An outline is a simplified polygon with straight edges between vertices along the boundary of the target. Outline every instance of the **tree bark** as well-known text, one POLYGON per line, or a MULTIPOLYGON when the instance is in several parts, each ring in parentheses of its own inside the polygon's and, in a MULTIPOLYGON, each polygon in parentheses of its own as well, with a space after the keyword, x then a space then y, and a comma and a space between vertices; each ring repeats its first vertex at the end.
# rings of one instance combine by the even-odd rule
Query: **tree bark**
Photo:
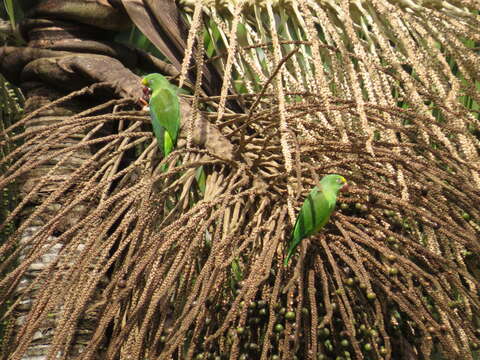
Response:
MULTIPOLYGON (((40 1, 30 12, 22 27, 22 32, 27 42, 26 48, 2 48, 0 71, 12 81, 20 86, 26 98, 25 109, 26 116, 69 93, 96 81, 93 74, 107 74, 98 64, 103 63, 112 76, 118 76, 114 69, 130 74, 130 80, 119 76, 115 84, 111 83, 109 93, 116 93, 120 96, 132 96, 124 92, 140 91, 140 86, 136 89, 130 89, 122 81, 132 80, 133 74, 124 70, 123 64, 112 58, 93 54, 116 55, 128 64, 133 54, 124 48, 103 40, 104 35, 92 26, 107 26, 114 31, 129 24, 128 19, 120 12, 108 6, 102 6, 94 2, 84 2, 84 9, 78 1, 40 1), (93 63, 98 66, 94 69, 90 68, 93 63), (76 54, 71 51, 84 52, 76 54)), ((62 218, 48 238, 48 250, 28 266, 19 280, 12 299, 22 299, 12 315, 13 329, 4 341, 2 358, 33 359, 46 359, 51 350, 52 336, 58 320, 58 312, 62 311, 61 306, 50 312, 35 330, 28 344, 24 347, 20 330, 32 320, 31 311, 42 290, 38 286, 32 287, 32 283, 52 264, 59 260, 58 255, 65 244, 55 241, 59 236, 79 220, 94 203, 94 198, 91 202, 77 205, 68 218, 62 218)), ((19 201, 27 201, 20 216, 23 220, 30 216, 57 188, 67 178, 92 154, 85 146, 70 153, 66 161, 50 155, 59 148, 38 149, 48 161, 29 170, 18 179, 19 201)), ((68 100, 38 113, 25 122, 24 131, 34 134, 39 128, 59 124, 91 106, 97 99, 90 97, 90 101, 68 100)), ((25 227, 19 236, 18 247, 22 249, 18 259, 20 264, 37 245, 32 239, 63 204, 55 202, 48 205, 44 211, 25 227)), ((70 359, 76 358, 86 346, 96 326, 96 311, 84 313, 78 324, 68 354, 55 354, 70 359)), ((62 145, 65 149, 81 142, 82 133, 65 138, 62 145)), ((68 259, 62 264, 66 270, 70 264, 68 259)), ((111 77, 106 76, 102 81, 109 81, 111 77)))

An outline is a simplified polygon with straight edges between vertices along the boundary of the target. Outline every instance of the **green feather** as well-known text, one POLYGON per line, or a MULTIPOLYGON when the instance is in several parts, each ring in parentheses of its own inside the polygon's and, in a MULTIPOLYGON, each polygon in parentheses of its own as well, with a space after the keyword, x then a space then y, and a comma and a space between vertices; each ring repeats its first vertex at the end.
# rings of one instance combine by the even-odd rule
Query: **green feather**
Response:
POLYGON ((150 98, 149 105, 152 122, 153 131, 157 139, 158 145, 165 158, 172 152, 176 145, 177 140, 180 127, 180 105, 177 88, 171 84, 164 76, 155 73, 147 75, 143 78, 142 83, 151 89, 152 93, 150 98))
POLYGON ((301 240, 319 232, 327 223, 335 207, 338 191, 346 184, 346 180, 340 175, 331 174, 324 177, 320 182, 319 186, 313 188, 305 200, 297 217, 291 237, 286 259, 283 264, 286 266, 293 255, 301 240))

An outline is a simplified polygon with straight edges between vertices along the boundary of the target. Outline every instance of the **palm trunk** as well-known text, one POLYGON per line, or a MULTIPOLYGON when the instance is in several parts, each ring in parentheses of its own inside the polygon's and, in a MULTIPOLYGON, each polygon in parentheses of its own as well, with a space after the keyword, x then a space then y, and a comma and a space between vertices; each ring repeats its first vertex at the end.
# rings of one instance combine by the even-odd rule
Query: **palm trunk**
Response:
MULTIPOLYGON (((19 180, 20 201, 27 201, 22 211, 22 218, 27 218, 56 190, 59 183, 70 175, 73 171, 88 155, 86 151, 82 149, 70 155, 66 161, 60 162, 60 158, 51 158, 46 164, 34 168, 23 175, 19 180)), ((14 334, 18 334, 18 330, 25 327, 27 321, 32 321, 30 312, 41 288, 31 286, 35 279, 51 265, 57 261, 59 252, 64 245, 56 242, 56 238, 71 225, 72 218, 57 226, 54 233, 49 236, 48 250, 27 268, 20 279, 14 293, 14 298, 21 298, 21 304, 13 315, 14 319, 14 334)), ((52 332, 56 325, 56 313, 62 309, 58 308, 49 313, 46 319, 36 328, 31 342, 25 350, 18 346, 21 339, 12 339, 9 350, 23 359, 46 359, 52 339, 52 332)), ((32 117, 25 124, 25 131, 34 133, 42 127, 57 124, 71 117, 71 115, 80 111, 77 103, 69 102, 51 108, 32 117)), ((47 206, 47 210, 29 224, 19 224, 22 229, 18 244, 22 250, 18 259, 21 263, 37 245, 31 238, 49 221, 49 215, 53 215, 62 204, 54 202, 47 206)), ((23 87, 26 97, 26 115, 51 102, 62 96, 59 92, 41 83, 31 84, 23 87)), ((81 351, 86 338, 90 337, 94 323, 84 322, 83 326, 79 328, 68 358, 73 358, 81 351)), ((78 138, 66 138, 63 146, 68 147, 79 141, 78 138)), ((42 154, 47 159, 55 149, 49 149, 42 154)), ((83 209, 79 206, 79 215, 83 209)))
MULTIPOLYGON (((19 217, 28 221, 18 224, 19 230, 10 241, 19 250, 18 259, 19 263, 31 257, 33 251, 41 250, 42 254, 23 271, 12 294, 12 302, 19 299, 20 304, 10 318, 3 341, 2 358, 42 360, 52 355, 52 343, 54 330, 58 325, 59 314, 62 310, 61 302, 52 308, 37 322, 35 311, 41 311, 37 301, 43 290, 39 285, 38 277, 46 273, 50 266, 62 266, 65 271, 71 266, 70 259, 62 260, 58 255, 67 244, 56 240, 84 216, 86 209, 94 204, 95 200, 80 204, 70 211, 68 217, 63 218, 53 226, 46 227, 50 219, 65 205, 61 199, 51 202, 47 200, 58 188, 91 154, 90 148, 81 147, 69 152, 67 157, 51 155, 60 150, 73 147, 81 141, 83 134, 75 134, 64 139, 53 147, 38 147, 41 140, 28 142, 33 137, 26 137, 28 147, 24 152, 32 152, 32 156, 42 155, 35 160, 48 159, 37 166, 32 166, 17 179, 18 201, 24 204, 19 217), (38 244, 41 237, 37 236, 40 230, 47 231, 46 243, 38 244), (34 217, 30 216, 41 206, 44 210, 34 217)), ((88 46, 100 46, 102 44, 77 37, 82 35, 89 37, 93 28, 89 26, 67 21, 53 21, 49 6, 53 1, 40 1, 30 14, 36 17, 25 20, 22 29, 29 42, 25 48, 3 48, 0 64, 0 70, 12 81, 19 84, 26 98, 24 132, 33 134, 34 139, 46 125, 53 128, 92 105, 92 97, 89 102, 73 100, 64 101, 43 111, 36 111, 64 96, 70 91, 88 84, 81 76, 57 67, 58 72, 52 71, 51 64, 62 62, 62 55, 75 55, 61 51, 82 48, 88 50, 88 46), (38 15, 47 15, 49 20, 38 19, 38 15), (49 52, 48 48, 57 50, 49 52), (60 91, 59 87, 68 91, 60 91)), ((96 326, 96 311, 83 314, 79 321, 69 348, 69 353, 55 352, 57 356, 69 359, 76 358, 84 349, 96 326)), ((106 7, 92 6, 89 18, 94 20, 96 15, 109 17, 110 21, 105 23, 115 27, 115 20, 123 26, 127 23, 118 12, 106 7), (110 14, 101 13, 105 10, 110 10, 110 14)), ((76 7, 69 7, 76 2, 63 1, 59 18, 75 16, 76 7)), ((64 60, 63 65, 67 64, 69 60, 64 60)), ((29 166, 24 162, 24 169, 29 166)))

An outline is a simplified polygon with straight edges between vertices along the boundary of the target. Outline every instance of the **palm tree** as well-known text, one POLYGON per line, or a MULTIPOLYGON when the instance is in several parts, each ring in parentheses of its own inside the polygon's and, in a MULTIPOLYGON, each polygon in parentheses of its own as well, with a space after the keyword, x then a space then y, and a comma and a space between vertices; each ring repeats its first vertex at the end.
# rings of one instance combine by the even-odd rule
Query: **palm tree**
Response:
POLYGON ((0 188, 16 193, 1 216, 4 235, 0 250, 2 314, 11 321, 2 330, 5 359, 54 358, 108 359, 239 358, 473 359, 478 348, 480 193, 479 161, 478 12, 473 2, 342 1, 254 2, 181 2, 181 12, 172 1, 142 1, 78 2, 45 0, 31 6, 20 28, 27 45, 1 48, 0 71, 25 94, 24 118, 2 128, 0 188), (177 150, 163 160, 152 136, 149 115, 136 104, 142 94, 139 75, 159 71, 190 93, 181 96, 183 128, 177 150), (303 241, 298 256, 286 267, 282 266, 286 245, 300 203, 322 174, 341 173, 353 185, 351 192, 339 199, 338 211, 321 233, 303 241), (153 54, 121 43, 127 33, 134 40, 138 33, 130 31, 132 22, 147 35, 134 42, 153 54))

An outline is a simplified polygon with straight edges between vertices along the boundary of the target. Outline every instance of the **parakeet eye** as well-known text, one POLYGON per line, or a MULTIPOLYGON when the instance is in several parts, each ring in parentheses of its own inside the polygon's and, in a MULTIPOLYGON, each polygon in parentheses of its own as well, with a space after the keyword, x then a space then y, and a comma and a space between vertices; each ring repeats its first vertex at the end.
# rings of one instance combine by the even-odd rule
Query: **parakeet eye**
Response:
POLYGON ((343 179, 341 178, 339 178, 335 181, 339 184, 342 184, 343 183, 343 179))

